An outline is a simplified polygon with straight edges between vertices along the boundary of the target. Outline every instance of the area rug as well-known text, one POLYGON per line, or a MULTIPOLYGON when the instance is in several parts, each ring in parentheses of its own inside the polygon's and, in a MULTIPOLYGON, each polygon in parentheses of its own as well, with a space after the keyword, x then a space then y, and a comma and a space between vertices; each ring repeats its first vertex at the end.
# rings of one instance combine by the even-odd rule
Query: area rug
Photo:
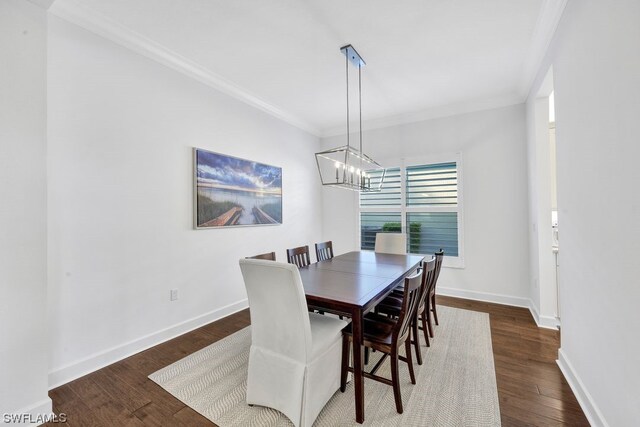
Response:
MULTIPOLYGON (((422 346, 423 366, 415 365, 417 385, 411 385, 406 364, 400 362, 401 391, 404 408, 404 414, 396 413, 392 387, 365 378, 365 426, 500 426, 500 416, 488 314, 438 306, 440 325, 435 327, 435 337, 431 341, 431 347, 422 346)), ((258 406, 250 407, 245 402, 248 355, 251 339, 250 326, 150 375, 151 379, 181 401, 219 426, 292 426, 291 422, 278 411, 258 406)), ((345 393, 337 391, 317 418, 313 426, 356 426, 353 385, 350 381, 345 393)), ((377 373, 390 379, 388 359, 377 373)), ((381 353, 375 352, 367 366, 372 367, 381 353)))

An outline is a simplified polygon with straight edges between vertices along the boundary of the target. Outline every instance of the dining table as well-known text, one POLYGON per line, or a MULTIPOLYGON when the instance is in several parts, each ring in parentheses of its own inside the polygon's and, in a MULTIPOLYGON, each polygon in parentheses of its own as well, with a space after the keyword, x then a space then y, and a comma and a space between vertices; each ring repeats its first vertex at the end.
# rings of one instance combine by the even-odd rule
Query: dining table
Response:
POLYGON ((404 281, 402 280, 416 270, 425 256, 410 254, 404 255, 380 253, 364 250, 345 253, 326 260, 314 263, 299 269, 308 306, 313 309, 350 317, 352 322, 353 344, 353 372, 356 418, 357 423, 364 423, 364 382, 363 319, 364 315, 371 310, 399 285, 404 281))

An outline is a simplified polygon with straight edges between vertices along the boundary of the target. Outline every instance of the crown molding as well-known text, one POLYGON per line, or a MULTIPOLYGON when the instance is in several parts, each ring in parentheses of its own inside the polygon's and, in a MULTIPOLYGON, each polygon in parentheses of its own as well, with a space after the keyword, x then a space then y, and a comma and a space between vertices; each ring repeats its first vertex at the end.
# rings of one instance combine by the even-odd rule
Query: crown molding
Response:
MULTIPOLYGON (((53 4, 49 10, 52 14, 168 67, 264 112, 317 137, 327 137, 346 134, 343 126, 320 129, 295 115, 273 105, 199 64, 91 9, 77 0, 30 0, 37 4, 53 4)), ((568 0, 544 0, 535 26, 529 51, 524 63, 521 82, 516 94, 495 98, 469 101, 450 105, 433 107, 425 110, 368 120, 363 123, 363 130, 370 130, 461 114, 503 107, 522 103, 527 97, 550 44, 568 0)))
POLYGON ((569 0, 544 0, 535 26, 527 56, 524 63, 522 77, 519 89, 519 92, 523 99, 527 98, 552 40, 568 1, 569 0))
POLYGON ((35 5, 45 10, 47 10, 51 7, 55 0, 27 0, 29 1, 35 5))
MULTIPOLYGON (((500 97, 475 100, 442 106, 438 106, 419 111, 367 120, 363 122, 363 131, 379 129, 400 125, 413 123, 440 118, 505 107, 520 104, 524 102, 520 94, 513 94, 500 97)), ((346 134, 345 125, 328 128, 322 132, 321 137, 324 138, 346 134)))
POLYGON ((263 100, 228 80, 197 63, 95 11, 75 0, 57 0, 50 10, 52 14, 120 45, 194 79, 212 88, 230 96, 315 136, 320 136, 321 132, 314 126, 304 120, 289 113, 263 100))

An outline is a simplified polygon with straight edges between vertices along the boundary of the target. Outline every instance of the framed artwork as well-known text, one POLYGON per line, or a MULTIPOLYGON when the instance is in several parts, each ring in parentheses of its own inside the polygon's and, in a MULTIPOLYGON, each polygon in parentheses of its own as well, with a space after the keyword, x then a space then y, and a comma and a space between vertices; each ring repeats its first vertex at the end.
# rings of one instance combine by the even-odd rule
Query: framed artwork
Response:
POLYGON ((194 211, 195 229, 207 228, 260 225, 275 225, 282 224, 282 168, 200 149, 194 147, 195 192, 194 190, 195 207, 194 211))

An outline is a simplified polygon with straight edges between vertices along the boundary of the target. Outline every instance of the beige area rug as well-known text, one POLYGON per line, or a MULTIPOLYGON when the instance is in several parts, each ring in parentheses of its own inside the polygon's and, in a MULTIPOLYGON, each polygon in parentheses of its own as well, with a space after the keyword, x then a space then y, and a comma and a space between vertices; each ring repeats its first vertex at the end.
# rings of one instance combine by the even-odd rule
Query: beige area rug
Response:
MULTIPOLYGON (((435 337, 428 348, 423 344, 423 366, 415 365, 417 384, 411 385, 406 364, 400 363, 400 368, 404 414, 396 413, 392 387, 365 378, 365 426, 500 426, 500 416, 488 314, 438 306, 440 325, 435 327, 435 337)), ((178 361, 150 375, 151 379, 177 398, 219 426, 291 426, 290 420, 276 410, 247 405, 245 399, 248 356, 251 339, 250 326, 232 335, 178 361)), ((356 426, 353 384, 349 383, 345 393, 337 391, 317 418, 313 426, 356 426)), ((388 359, 377 373, 390 379, 388 359)), ((372 367, 381 355, 377 352, 372 354, 368 367, 372 367)))

